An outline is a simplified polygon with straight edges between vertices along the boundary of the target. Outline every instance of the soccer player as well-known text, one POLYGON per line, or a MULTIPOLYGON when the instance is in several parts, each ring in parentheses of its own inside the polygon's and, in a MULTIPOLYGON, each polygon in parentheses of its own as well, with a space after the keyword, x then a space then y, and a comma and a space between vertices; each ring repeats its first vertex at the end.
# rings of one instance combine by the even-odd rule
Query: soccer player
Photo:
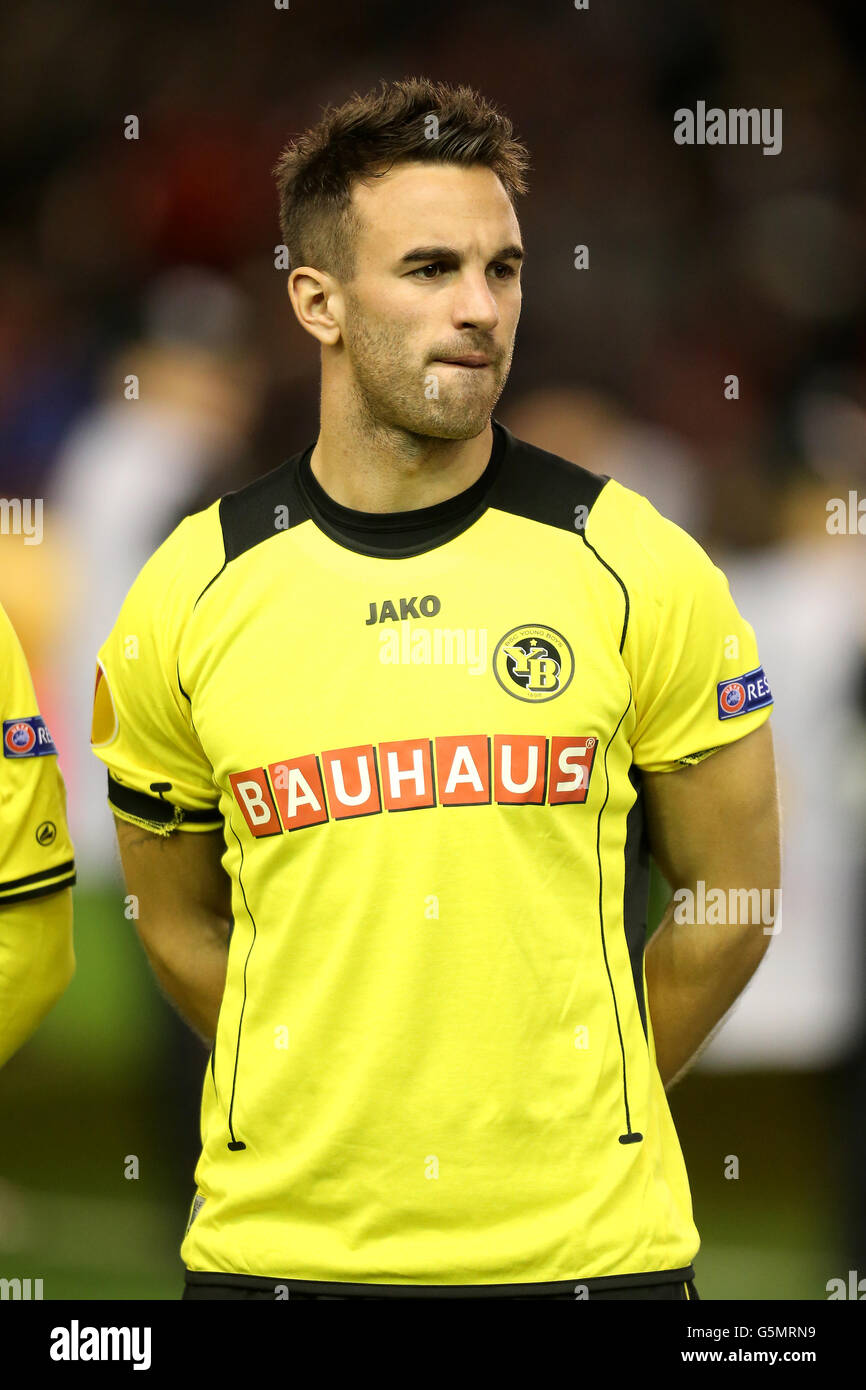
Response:
POLYGON ((670 909, 645 951, 649 849, 675 888, 774 889, 780 858, 767 686, 752 629, 736 610, 725 579, 697 543, 633 491, 520 440, 491 415, 508 376, 521 302, 522 242, 513 199, 525 189, 526 153, 505 117, 471 90, 409 79, 354 97, 285 149, 276 168, 292 310, 322 351, 319 437, 259 479, 184 520, 143 568, 99 654, 92 743, 105 764, 127 888, 140 899, 137 928, 159 980, 211 1048, 202 1097, 202 1150, 184 1244, 186 1298, 371 1297, 695 1298, 693 1259, 699 1247, 686 1171, 665 1095, 746 986, 771 939, 758 922, 680 925, 670 909))
POLYGON ((76 879, 73 852, 66 821, 66 794, 53 739, 41 716, 23 649, 4 609, 0 605, 0 701, 2 705, 3 756, 0 765, 0 1067, 27 1040, 66 989, 74 972, 71 888, 76 879))

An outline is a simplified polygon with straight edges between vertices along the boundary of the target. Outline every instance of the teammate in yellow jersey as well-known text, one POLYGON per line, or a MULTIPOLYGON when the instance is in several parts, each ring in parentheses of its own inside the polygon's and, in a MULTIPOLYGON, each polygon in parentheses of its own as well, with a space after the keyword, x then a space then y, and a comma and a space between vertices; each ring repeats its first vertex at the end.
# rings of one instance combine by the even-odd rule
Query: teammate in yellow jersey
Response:
POLYGON ((8 616, 0 606, 0 703, 2 707, 2 759, 0 763, 0 1066, 28 1039, 68 986, 74 971, 71 886, 75 881, 74 858, 66 821, 66 796, 53 739, 40 714, 25 656, 8 616))
POLYGON ((185 1298, 412 1297, 696 1298, 693 1261, 699 1247, 686 1172, 666 1097, 757 969, 775 927, 756 917, 683 926, 670 908, 647 946, 649 849, 674 889, 762 892, 779 886, 779 826, 768 716, 773 701, 753 632, 703 549, 635 492, 516 438, 492 413, 508 376, 521 304, 522 242, 514 202, 525 189, 526 152, 505 117, 470 90, 410 79, 354 98, 285 150, 276 169, 292 311, 322 351, 319 436, 250 485, 184 520, 140 572, 98 657, 92 745, 105 764, 128 890, 140 898, 139 935, 162 985, 212 1048, 201 1100, 202 1149, 184 1244, 185 1298))

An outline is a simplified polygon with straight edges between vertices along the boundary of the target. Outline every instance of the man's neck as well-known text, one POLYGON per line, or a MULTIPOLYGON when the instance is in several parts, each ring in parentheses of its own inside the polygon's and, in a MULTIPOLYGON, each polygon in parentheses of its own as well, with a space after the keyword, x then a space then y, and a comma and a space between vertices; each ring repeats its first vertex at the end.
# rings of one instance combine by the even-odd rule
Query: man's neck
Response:
POLYGON ((312 473, 326 493, 337 503, 357 511, 379 513, 415 510, 440 503, 468 489, 483 473, 492 455, 493 431, 490 421, 476 438, 457 440, 415 435, 386 426, 342 429, 332 426, 323 418, 317 441, 309 460, 312 473))

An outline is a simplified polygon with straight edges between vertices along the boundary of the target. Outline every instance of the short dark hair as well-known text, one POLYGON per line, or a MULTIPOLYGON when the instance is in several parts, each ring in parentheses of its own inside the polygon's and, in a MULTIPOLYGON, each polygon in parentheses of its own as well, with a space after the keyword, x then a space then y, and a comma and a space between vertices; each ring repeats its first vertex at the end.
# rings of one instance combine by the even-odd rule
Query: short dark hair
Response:
POLYGON ((382 83, 364 96, 356 94, 342 106, 326 108, 318 124, 286 145, 273 171, 278 190, 280 227, 291 269, 305 264, 349 281, 355 273, 354 235, 358 225, 351 205, 352 183, 383 173, 399 162, 441 162, 465 166, 484 165, 497 175, 511 201, 528 190, 525 175, 530 166, 527 148, 513 136, 511 120, 468 86, 453 87, 420 77, 382 83), (439 131, 431 138, 429 116, 436 116, 439 131))

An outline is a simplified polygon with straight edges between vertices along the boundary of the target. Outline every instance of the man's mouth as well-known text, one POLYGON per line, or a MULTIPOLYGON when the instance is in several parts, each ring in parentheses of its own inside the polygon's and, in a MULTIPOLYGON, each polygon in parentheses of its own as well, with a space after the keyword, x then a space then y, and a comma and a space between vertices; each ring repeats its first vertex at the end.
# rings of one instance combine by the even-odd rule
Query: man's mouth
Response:
POLYGON ((484 354, 469 354, 437 360, 447 365, 453 365, 476 369, 490 366, 490 360, 484 354))

